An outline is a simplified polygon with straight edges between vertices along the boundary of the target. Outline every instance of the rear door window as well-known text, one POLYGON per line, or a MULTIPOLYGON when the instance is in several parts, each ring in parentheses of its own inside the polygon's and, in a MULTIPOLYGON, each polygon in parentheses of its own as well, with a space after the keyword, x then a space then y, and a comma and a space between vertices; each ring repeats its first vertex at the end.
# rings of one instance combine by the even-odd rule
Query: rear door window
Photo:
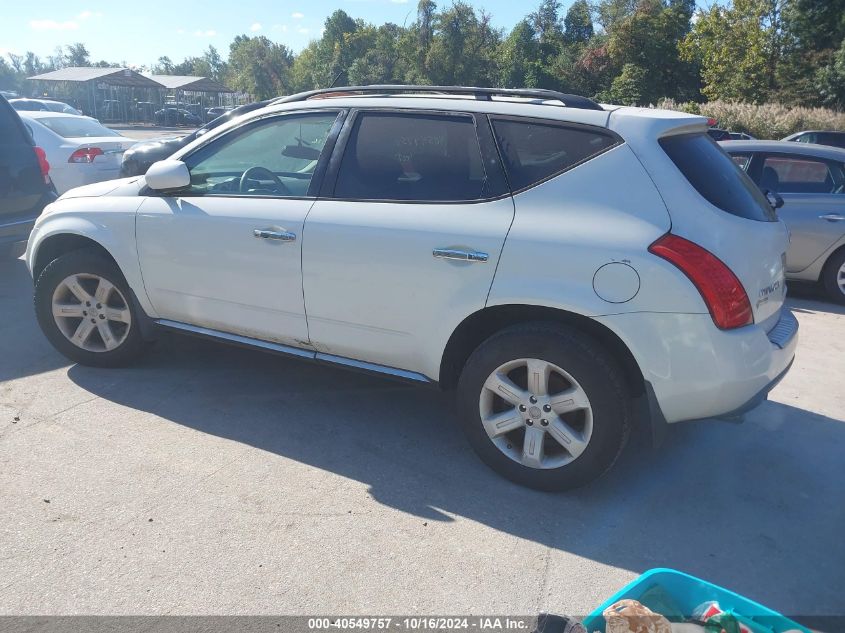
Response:
POLYGON ((704 133, 665 136, 659 140, 660 145, 687 180, 703 198, 715 206, 730 214, 748 219, 760 221, 777 221, 776 214, 760 190, 751 179, 711 137, 704 133))
POLYGON ((842 194, 845 175, 841 164, 803 156, 772 155, 765 157, 761 179, 761 187, 769 189, 778 193, 797 194, 842 194))
POLYGON ((576 166, 618 144, 619 138, 607 132, 593 128, 523 120, 495 119, 491 121, 512 191, 517 192, 533 186, 576 166))
POLYGON ((475 201, 495 196, 487 177, 473 116, 414 112, 362 112, 357 116, 340 164, 333 196, 344 199, 434 202, 475 201))

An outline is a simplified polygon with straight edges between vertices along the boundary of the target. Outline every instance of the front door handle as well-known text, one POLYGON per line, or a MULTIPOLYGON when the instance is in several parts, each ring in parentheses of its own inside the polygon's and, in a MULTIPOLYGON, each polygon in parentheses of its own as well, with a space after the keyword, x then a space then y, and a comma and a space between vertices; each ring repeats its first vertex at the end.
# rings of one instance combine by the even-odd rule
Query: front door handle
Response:
POLYGON ((487 253, 476 251, 470 251, 450 249, 434 249, 433 254, 434 258, 461 261, 484 263, 488 261, 489 257, 487 253))
POLYGON ((829 222, 836 222, 845 221, 845 216, 840 214, 828 214, 819 216, 819 218, 825 220, 829 222))
POLYGON ((255 238, 267 239, 288 242, 292 242, 296 240, 296 236, 294 233, 286 231, 277 231, 269 229, 254 229, 253 233, 255 238))

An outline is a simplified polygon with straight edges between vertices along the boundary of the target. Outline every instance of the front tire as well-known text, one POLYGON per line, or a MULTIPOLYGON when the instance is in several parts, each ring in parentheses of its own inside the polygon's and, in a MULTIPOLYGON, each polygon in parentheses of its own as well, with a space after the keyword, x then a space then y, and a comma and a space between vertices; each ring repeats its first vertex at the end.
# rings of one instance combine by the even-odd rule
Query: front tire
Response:
POLYGON ((492 336, 478 347, 466 363, 458 384, 458 402, 462 427, 472 447, 483 461, 499 474, 521 485, 547 491, 567 490, 587 484, 607 472, 620 455, 630 432, 631 400, 624 376, 615 359, 593 338, 577 330, 554 324, 536 323, 511 327, 492 336))
POLYGON ((841 304, 845 304, 845 249, 842 249, 831 257, 825 265, 822 275, 822 281, 828 298, 832 301, 841 304))
POLYGON ((67 253, 52 261, 42 272, 36 281, 34 302, 37 319, 44 334, 57 350, 76 363, 98 367, 117 367, 126 365, 136 359, 145 349, 138 315, 133 306, 129 287, 122 274, 115 264, 92 248, 67 253))

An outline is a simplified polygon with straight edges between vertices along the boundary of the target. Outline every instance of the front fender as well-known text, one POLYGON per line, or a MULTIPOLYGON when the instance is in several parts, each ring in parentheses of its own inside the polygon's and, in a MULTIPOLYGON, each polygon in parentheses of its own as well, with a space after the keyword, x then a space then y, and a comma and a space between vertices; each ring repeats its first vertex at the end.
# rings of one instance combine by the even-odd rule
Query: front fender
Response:
POLYGON ((115 204, 114 198, 86 198, 62 200, 49 206, 35 224, 28 241, 25 259, 31 274, 35 272, 40 250, 54 238, 64 235, 79 236, 95 242, 112 256, 135 295, 141 308, 151 317, 157 316, 144 289, 135 240, 135 213, 144 198, 133 199, 132 204, 115 204))

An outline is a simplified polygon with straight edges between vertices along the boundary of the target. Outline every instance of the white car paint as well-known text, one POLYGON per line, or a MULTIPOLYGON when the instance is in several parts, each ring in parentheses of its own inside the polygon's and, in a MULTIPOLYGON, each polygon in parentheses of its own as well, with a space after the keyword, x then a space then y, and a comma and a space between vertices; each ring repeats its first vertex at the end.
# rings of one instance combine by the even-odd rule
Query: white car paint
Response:
POLYGON ((123 153, 137 142, 109 130, 90 117, 47 111, 23 111, 18 113, 33 135, 36 145, 44 149, 50 166, 50 176, 60 194, 79 186, 117 178, 123 153), (90 121, 103 128, 103 136, 65 137, 57 133, 45 124, 45 120, 56 119, 90 121), (69 162, 71 155, 80 148, 100 148, 104 154, 95 157, 91 163, 75 163, 69 162))
POLYGON ((318 357, 327 353, 339 362, 389 366, 402 375, 438 380, 445 346, 458 324, 485 307, 511 305, 541 306, 589 318, 609 328, 628 347, 668 422, 727 414, 748 401, 789 368, 798 338, 792 335, 783 349, 768 336, 784 316, 782 293, 758 304, 760 289, 784 281, 781 260, 788 239, 783 223, 745 220, 712 207, 691 186, 655 141, 661 135, 706 131, 706 119, 679 113, 631 108, 584 110, 524 102, 412 97, 344 97, 270 106, 213 130, 171 157, 178 160, 240 125, 275 113, 326 108, 421 108, 537 117, 611 128, 625 143, 528 191, 487 203, 459 205, 417 205, 419 213, 401 213, 390 203, 303 199, 186 198, 145 194, 143 177, 76 190, 52 205, 37 224, 28 245, 27 262, 34 269, 40 246, 48 236, 71 231, 101 243, 117 261, 147 315, 181 327, 214 330, 229 340, 281 342, 318 357), (754 310, 755 324, 728 331, 717 329, 699 292, 679 269, 648 252, 648 246, 669 230, 710 250, 730 266, 745 287, 754 310), (489 253, 488 263, 462 263, 432 259, 432 249, 457 247, 489 253), (290 231, 298 237, 294 243, 266 244, 250 235, 256 227, 290 231), (629 293, 631 299, 614 303, 601 296, 629 293))

